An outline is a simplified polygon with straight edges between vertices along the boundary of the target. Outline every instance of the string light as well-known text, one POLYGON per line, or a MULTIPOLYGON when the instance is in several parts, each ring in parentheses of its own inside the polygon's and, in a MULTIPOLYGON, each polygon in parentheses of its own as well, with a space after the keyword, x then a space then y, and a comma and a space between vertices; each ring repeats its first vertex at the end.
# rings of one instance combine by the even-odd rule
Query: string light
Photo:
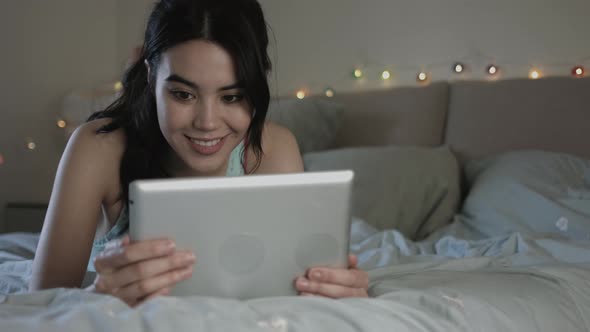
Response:
POLYGON ((335 93, 333 89, 331 88, 326 88, 324 92, 326 96, 330 98, 334 97, 335 93))
POLYGON ((496 65, 491 64, 486 68, 486 72, 490 75, 496 75, 498 73, 499 69, 496 65))
MULTIPOLYGON (((387 66, 380 64, 365 63, 364 65, 355 67, 351 74, 354 79, 364 79, 365 75, 365 70, 369 70, 373 67, 390 68, 391 64, 387 66)), ((578 65, 570 69, 569 75, 576 77, 585 77, 585 71, 584 64, 590 61, 590 57, 578 59, 578 65)), ((470 65, 465 63, 464 58, 460 61, 451 62, 452 66, 452 72, 459 74, 470 71, 470 65)), ((499 67, 492 62, 485 67, 485 74, 491 76, 495 76, 504 71, 504 67, 499 67)), ((419 83, 428 83, 431 79, 430 74, 425 71, 419 71, 416 75, 416 81, 419 83)), ((538 79, 542 77, 543 73, 535 67, 529 67, 528 77, 531 79, 538 79)), ((438 62, 440 63, 428 64, 424 67, 430 70, 437 70, 449 66, 449 62, 438 62)), ((389 80, 394 76, 389 69, 382 69, 380 72, 380 79, 384 81, 389 80)), ((302 89, 295 92, 295 96, 299 99, 305 99, 309 93, 314 93, 309 89, 302 89)), ((412 71, 421 67, 410 65, 395 65, 396 69, 401 71, 408 70, 412 71)), ((323 89, 323 94, 330 98, 335 96, 335 90, 331 87, 327 87, 323 89)), ((111 83, 110 87, 119 93, 124 88, 122 82, 117 82, 111 83)), ((72 125, 61 118, 54 123, 60 128, 65 128, 72 125)), ((543 68, 558 67, 563 67, 563 63, 543 64, 543 68)), ((27 146, 30 150, 34 150, 36 146, 35 142, 30 141, 27 146)), ((505 66, 515 67, 516 66, 527 66, 524 64, 508 64, 504 63, 505 66)), ((478 54, 477 58, 485 57, 491 60, 493 57, 478 54)))
POLYGON ((572 69, 572 75, 576 77, 583 77, 585 72, 584 67, 581 66, 577 66, 572 69))
POLYGON ((298 92, 297 90, 296 97, 299 99, 303 99, 307 96, 306 95, 305 91, 301 90, 299 90, 298 92))
POLYGON ((537 79, 541 77, 541 74, 539 70, 533 68, 529 73, 529 78, 532 79, 537 79))
POLYGON ((122 90, 123 89, 123 85, 122 82, 119 81, 114 84, 114 90, 117 92, 122 90))
POLYGON ((27 149, 32 151, 36 149, 37 145, 36 144, 32 139, 28 139, 26 145, 27 149))
POLYGON ((358 68, 354 70, 353 74, 354 78, 359 79, 363 77, 363 71, 360 69, 358 68))
POLYGON ((424 72, 420 72, 417 76, 417 81, 419 82, 423 82, 427 81, 428 77, 428 75, 424 72))

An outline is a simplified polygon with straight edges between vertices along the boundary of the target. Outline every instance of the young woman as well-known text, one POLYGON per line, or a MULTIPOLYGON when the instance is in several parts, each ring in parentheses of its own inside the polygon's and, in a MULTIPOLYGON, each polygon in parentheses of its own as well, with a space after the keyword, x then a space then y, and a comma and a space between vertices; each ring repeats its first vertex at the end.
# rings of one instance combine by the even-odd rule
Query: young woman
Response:
MULTIPOLYGON (((87 268, 97 271, 97 277, 88 290, 113 295, 133 306, 155 296, 167 294, 176 283, 191 276, 196 260, 194 253, 178 251, 170 240, 165 239, 131 242, 126 234, 128 227, 128 186, 132 180, 149 178, 211 176, 303 172, 302 160, 294 137, 287 129, 265 121, 269 100, 267 76, 271 65, 267 54, 268 38, 262 10, 256 0, 160 0, 149 17, 141 56, 125 73, 122 96, 104 111, 95 114, 73 134, 61 159, 33 267, 30 290, 58 287, 80 287, 87 268)), ((366 272, 356 269, 356 257, 351 256, 349 269, 314 267, 295 280, 295 286, 302 295, 317 295, 335 298, 367 295, 368 278, 366 272)))

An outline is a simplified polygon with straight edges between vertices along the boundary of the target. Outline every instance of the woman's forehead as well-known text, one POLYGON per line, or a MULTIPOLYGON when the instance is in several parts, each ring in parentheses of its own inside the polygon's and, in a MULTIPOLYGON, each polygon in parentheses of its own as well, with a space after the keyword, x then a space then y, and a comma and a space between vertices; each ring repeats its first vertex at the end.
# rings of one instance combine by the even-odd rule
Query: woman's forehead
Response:
POLYGON ((200 86, 225 86, 236 83, 236 79, 234 63, 230 54, 220 46, 212 42, 201 40, 195 40, 180 44, 163 53, 158 72, 159 79, 165 79, 170 75, 175 74, 195 83, 200 86))

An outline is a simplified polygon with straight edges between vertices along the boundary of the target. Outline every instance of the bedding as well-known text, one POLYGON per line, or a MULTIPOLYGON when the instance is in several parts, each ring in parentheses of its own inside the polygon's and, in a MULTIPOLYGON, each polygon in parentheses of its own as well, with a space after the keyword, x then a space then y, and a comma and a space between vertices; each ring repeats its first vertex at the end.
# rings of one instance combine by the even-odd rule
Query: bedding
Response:
MULTIPOLYGON (((18 234, 0 235, 0 297, 0 331, 97 331, 114 330, 137 331, 226 331, 230 330, 261 331, 576 331, 590 331, 590 240, 565 235, 559 227, 548 228, 541 232, 521 227, 525 213, 507 204, 508 198, 489 205, 486 210, 472 208, 468 203, 447 223, 421 241, 412 240, 397 229, 380 229, 356 216, 352 221, 350 250, 359 256, 359 266, 368 271, 371 279, 369 291, 373 298, 332 300, 318 297, 276 297, 245 301, 200 297, 160 297, 132 309, 114 297, 90 293, 76 289, 55 289, 38 292, 25 293, 38 234, 18 234), (483 235, 479 228, 489 230, 491 235, 483 235), (493 214, 495 223, 487 218, 493 214)), ((473 187, 467 198, 487 190, 481 183, 491 181, 487 174, 495 174, 498 165, 529 164, 547 164, 532 157, 536 155, 542 159, 555 157, 541 152, 524 152, 479 162, 470 166, 468 177, 473 187)), ((583 182, 574 182, 581 177, 571 177, 573 184, 553 183, 566 191, 585 188, 587 173, 582 173, 583 182)), ((536 191, 516 191, 523 201, 541 194, 551 196, 552 190, 536 191)), ((515 180, 493 187, 502 194, 510 193, 515 180)), ((558 173, 572 171, 571 159, 558 173)), ((580 222, 590 223, 590 218, 580 213, 580 222)), ((548 199, 540 202, 549 206, 556 202, 548 199)))
POLYGON ((351 169, 356 173, 353 185, 352 214, 360 218, 379 229, 396 229, 410 239, 423 239, 436 230, 449 223, 457 209, 460 198, 460 169, 456 159, 448 147, 432 148, 389 146, 391 147, 360 147, 304 154, 305 171, 320 171, 344 169, 351 169))
MULTIPOLYGON (((370 287, 371 299, 349 299, 333 300, 315 297, 280 297, 241 301, 206 297, 158 298, 132 309, 114 297, 89 293, 75 289, 55 289, 25 294, 30 264, 29 256, 4 259, 0 279, 3 294, 11 284, 11 292, 0 296, 0 330, 5 331, 97 331, 114 330, 137 331, 226 331, 230 330, 259 331, 380 331, 386 330, 404 331, 588 331, 590 324, 586 314, 590 309, 590 245, 586 243, 570 243, 566 240, 545 239, 553 242, 553 246, 541 243, 544 239, 513 238, 498 238, 487 241, 467 241, 453 237, 454 228, 448 227, 447 232, 434 246, 410 241, 394 230, 379 231, 360 220, 354 220, 352 234, 352 251, 358 254, 363 268, 368 269, 372 280, 370 287), (565 259, 575 260, 578 264, 564 264, 565 259), (26 267, 19 271, 9 268, 18 265, 26 267)), ((1 235, 0 241, 4 249, 9 241, 15 246, 15 235, 1 235)), ((22 236, 18 239, 25 247, 34 243, 34 235, 22 236)))
POLYGON ((483 237, 495 236, 512 232, 539 233, 552 234, 578 240, 590 240, 590 183, 587 179, 590 173, 590 161, 572 155, 542 151, 526 150, 506 153, 468 163, 465 167, 467 182, 471 189, 463 208, 467 223, 483 237))

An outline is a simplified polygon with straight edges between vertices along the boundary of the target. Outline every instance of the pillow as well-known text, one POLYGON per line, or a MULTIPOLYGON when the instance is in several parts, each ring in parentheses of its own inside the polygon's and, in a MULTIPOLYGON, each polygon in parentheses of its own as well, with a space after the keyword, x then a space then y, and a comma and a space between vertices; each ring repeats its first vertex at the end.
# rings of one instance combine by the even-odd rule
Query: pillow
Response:
POLYGON ((352 169, 355 173, 352 198, 352 214, 379 229, 396 229, 409 238, 415 240, 423 239, 433 232, 451 221, 459 204, 460 196, 460 173, 458 164, 454 156, 447 147, 435 148, 397 147, 379 147, 352 148, 304 154, 305 171, 320 171, 352 169))
POLYGON ((466 217, 465 222, 485 236, 495 236, 513 232, 534 233, 555 233, 576 239, 590 240, 590 182, 588 178, 590 174, 590 161, 579 158, 572 155, 540 151, 525 150, 511 152, 484 159, 468 162, 465 168, 466 178, 470 189, 461 213, 466 217))
POLYGON ((286 127, 293 133, 299 145, 299 148, 302 154, 309 152, 325 150, 333 147, 337 131, 340 125, 343 108, 337 104, 328 101, 315 99, 280 99, 271 101, 268 112, 268 119, 286 127))

